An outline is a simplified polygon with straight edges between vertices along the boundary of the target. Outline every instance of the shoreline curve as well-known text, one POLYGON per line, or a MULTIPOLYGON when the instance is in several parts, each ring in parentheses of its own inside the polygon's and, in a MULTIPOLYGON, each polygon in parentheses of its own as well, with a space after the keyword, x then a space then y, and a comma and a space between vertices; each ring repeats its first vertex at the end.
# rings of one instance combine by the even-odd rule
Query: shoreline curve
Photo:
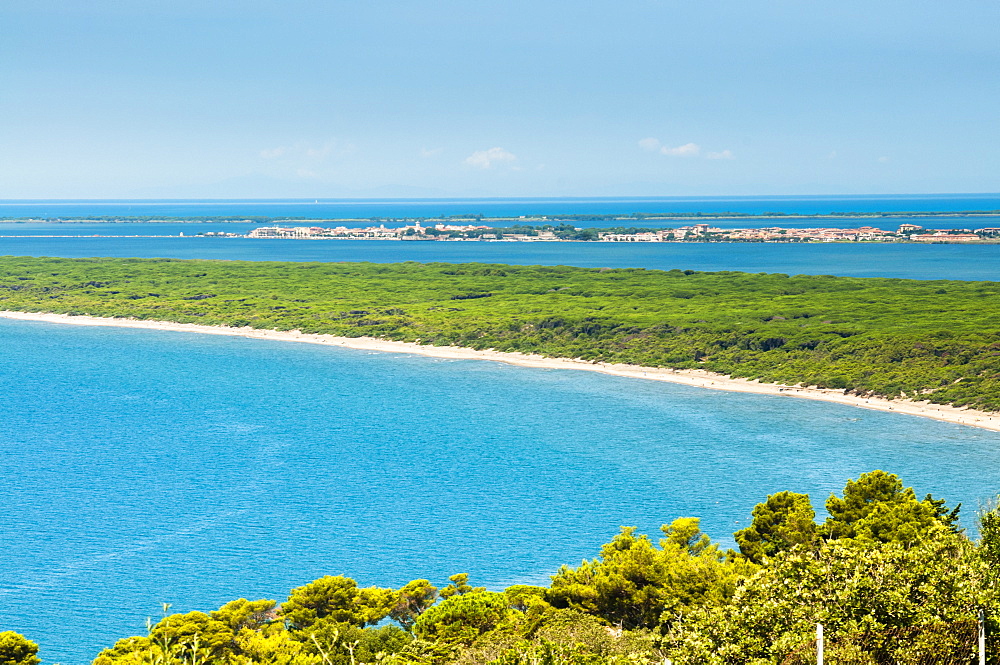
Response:
POLYGON ((407 353, 447 359, 479 359, 541 369, 565 369, 591 371, 617 376, 675 383, 698 388, 809 399, 874 410, 915 416, 994 431, 1000 431, 1000 414, 906 399, 869 398, 843 394, 840 390, 790 386, 732 377, 703 370, 657 368, 615 363, 598 363, 576 359, 548 357, 536 354, 482 350, 453 346, 433 346, 367 337, 341 337, 332 335, 272 330, 93 316, 11 311, 0 311, 0 317, 17 320, 77 325, 118 327, 232 336, 279 341, 307 343, 381 352, 407 353))

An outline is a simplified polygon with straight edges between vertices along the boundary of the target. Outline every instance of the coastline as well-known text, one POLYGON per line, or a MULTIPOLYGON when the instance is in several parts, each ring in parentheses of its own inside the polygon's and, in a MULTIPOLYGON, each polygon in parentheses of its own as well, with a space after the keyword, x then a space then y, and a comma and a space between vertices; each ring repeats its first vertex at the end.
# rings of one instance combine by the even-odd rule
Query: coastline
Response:
POLYGON ((595 363, 578 359, 552 358, 539 355, 476 349, 452 346, 432 346, 366 337, 339 337, 333 335, 219 326, 65 314, 0 311, 0 317, 8 319, 77 325, 119 327, 233 336, 280 341, 307 343, 392 353, 407 353, 447 359, 479 359, 541 369, 565 369, 591 371, 618 376, 667 382, 707 389, 771 395, 816 400, 869 409, 927 418, 994 431, 1000 431, 1000 414, 902 399, 869 398, 847 395, 839 390, 787 386, 731 377, 702 370, 679 370, 610 363, 595 363))

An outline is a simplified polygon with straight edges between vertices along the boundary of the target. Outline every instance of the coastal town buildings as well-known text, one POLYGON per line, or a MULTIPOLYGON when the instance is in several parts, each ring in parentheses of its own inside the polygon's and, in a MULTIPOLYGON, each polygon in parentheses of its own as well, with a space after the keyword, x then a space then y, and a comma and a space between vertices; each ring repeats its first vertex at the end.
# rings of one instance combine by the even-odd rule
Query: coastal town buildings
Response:
POLYGON ((946 242, 950 243, 961 242, 971 242, 983 240, 983 236, 973 233, 959 233, 937 232, 932 233, 912 235, 908 238, 912 241, 921 242, 946 242))
POLYGON ((702 223, 676 228, 652 229, 619 229, 591 230, 564 225, 559 226, 496 228, 487 225, 439 223, 429 226, 415 220, 400 226, 389 227, 384 224, 360 228, 307 226, 284 227, 275 225, 257 228, 249 232, 245 237, 263 239, 363 239, 417 241, 474 241, 497 242, 582 241, 641 243, 670 242, 771 242, 794 243, 839 242, 900 242, 941 243, 993 242, 1000 238, 1000 228, 935 230, 929 231, 915 224, 903 223, 895 232, 867 225, 856 228, 791 228, 777 227, 725 229, 702 223))

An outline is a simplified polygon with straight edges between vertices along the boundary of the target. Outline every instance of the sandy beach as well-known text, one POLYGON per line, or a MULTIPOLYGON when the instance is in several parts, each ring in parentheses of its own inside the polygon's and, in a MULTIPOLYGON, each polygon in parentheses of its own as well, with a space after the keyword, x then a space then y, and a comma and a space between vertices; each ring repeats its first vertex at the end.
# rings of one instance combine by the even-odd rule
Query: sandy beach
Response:
POLYGON ((431 346, 366 337, 351 338, 322 334, 310 334, 297 331, 279 331, 129 319, 44 313, 0 311, 1 318, 75 325, 120 327, 234 336, 282 341, 307 343, 383 352, 410 353, 446 359, 478 359, 544 369, 564 369, 590 371, 626 377, 675 383, 701 388, 817 400, 881 411, 888 411, 996 431, 1000 431, 1000 414, 900 399, 893 400, 845 395, 843 391, 780 385, 730 377, 701 370, 679 370, 546 357, 540 355, 482 350, 451 346, 431 346))

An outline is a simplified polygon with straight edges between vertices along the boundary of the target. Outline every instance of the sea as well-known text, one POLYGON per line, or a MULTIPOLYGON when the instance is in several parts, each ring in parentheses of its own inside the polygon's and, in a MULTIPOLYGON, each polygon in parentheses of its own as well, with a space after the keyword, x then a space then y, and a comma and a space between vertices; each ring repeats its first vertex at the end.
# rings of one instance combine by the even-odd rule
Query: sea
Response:
MULTIPOLYGON (((396 586, 421 577, 440 585, 453 573, 468 572, 472 583, 497 590, 516 583, 545 584, 561 565, 579 565, 626 524, 657 538, 659 527, 685 515, 700 517, 702 528, 724 547, 734 547, 732 533, 748 524, 752 506, 781 489, 809 493, 820 516, 826 499, 849 479, 876 468, 894 472, 918 492, 962 504, 963 524, 975 535, 975 513, 1000 493, 1000 434, 920 418, 784 397, 729 393, 572 370, 541 370, 478 360, 448 360, 275 341, 160 331, 74 326, 0 319, 0 452, 4 460, 0 502, 0 630, 15 630, 38 642, 44 662, 83 665, 119 638, 144 633, 147 617, 157 620, 168 602, 170 612, 209 611, 236 597, 286 599, 289 590, 327 574, 353 576, 360 585, 396 586)), ((365 241, 256 241, 220 238, 0 238, 0 254, 47 256, 122 256, 305 261, 471 261, 981 280, 1000 280, 996 246, 830 245, 633 245, 570 243, 413 243, 365 241)), ((908 210, 1000 208, 1000 195, 971 201, 960 197, 904 200, 908 210)), ((256 215, 305 202, 214 202, 211 206, 256 215)), ((439 203, 372 202, 372 216, 411 215, 439 203)), ((577 215, 630 203, 604 199, 562 203, 577 215)), ((802 212, 829 203, 783 199, 751 204, 802 212)), ((73 215, 102 215, 115 202, 76 202, 73 215)), ((196 204, 131 202, 133 208, 174 205, 202 211, 196 204)), ((865 203, 885 209, 892 201, 850 199, 851 210, 865 203)), ((0 202, 0 217, 17 207, 36 203, 0 202)), ((525 214, 537 214, 530 201, 518 202, 525 214)))
POLYGON ((493 217, 564 215, 627 215, 635 213, 746 214, 782 213, 792 215, 894 212, 960 212, 1000 210, 1000 193, 966 194, 850 196, 584 197, 519 198, 348 199, 166 200, 0 200, 0 218, 18 218, 65 219, 85 217, 285 217, 303 219, 340 219, 425 218, 478 215, 493 217))

